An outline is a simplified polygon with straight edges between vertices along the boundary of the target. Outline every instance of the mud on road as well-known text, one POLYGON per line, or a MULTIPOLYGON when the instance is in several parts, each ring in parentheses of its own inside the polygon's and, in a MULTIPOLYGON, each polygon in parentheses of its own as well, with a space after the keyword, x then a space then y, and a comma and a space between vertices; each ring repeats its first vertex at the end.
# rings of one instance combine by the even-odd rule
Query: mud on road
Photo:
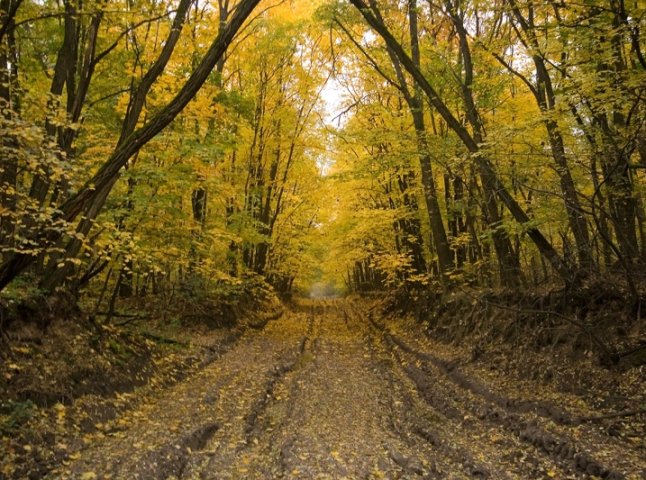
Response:
POLYGON ((489 478, 493 479, 646 478, 645 452, 621 439, 604 434, 576 420, 577 414, 555 404, 536 400, 529 391, 521 398, 509 398, 490 389, 482 379, 469 377, 435 352, 419 331, 396 331, 369 314, 361 305, 341 301, 302 303, 260 331, 249 331, 213 364, 121 417, 116 430, 88 444, 70 463, 51 473, 50 478, 177 479, 436 479, 489 478))

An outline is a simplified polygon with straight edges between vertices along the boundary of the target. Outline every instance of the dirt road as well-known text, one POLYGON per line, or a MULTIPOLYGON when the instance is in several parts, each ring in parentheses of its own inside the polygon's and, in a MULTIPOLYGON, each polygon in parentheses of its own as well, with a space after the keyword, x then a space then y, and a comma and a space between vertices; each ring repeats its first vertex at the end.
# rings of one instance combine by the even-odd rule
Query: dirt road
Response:
POLYGON ((419 332, 395 333, 360 308, 347 302, 304 304, 258 331, 250 331, 210 366, 125 415, 118 423, 123 427, 88 445, 74 461, 52 474, 52 478, 179 479, 341 479, 489 478, 493 479, 590 478, 644 478, 646 465, 637 448, 576 421, 576 415, 558 406, 535 400, 531 392, 524 392, 523 398, 513 400, 489 389, 482 380, 470 378, 445 359, 437 356, 419 332))

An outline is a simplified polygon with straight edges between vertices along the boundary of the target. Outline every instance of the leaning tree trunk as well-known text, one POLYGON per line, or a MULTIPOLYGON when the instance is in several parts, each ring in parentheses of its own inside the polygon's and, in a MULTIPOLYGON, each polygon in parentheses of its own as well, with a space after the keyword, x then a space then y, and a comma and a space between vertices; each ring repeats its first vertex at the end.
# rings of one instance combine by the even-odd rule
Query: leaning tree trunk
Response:
POLYGON ((420 70, 386 26, 373 15, 363 0, 349 0, 358 9, 364 18, 373 29, 382 37, 388 46, 395 54, 404 67, 414 79, 427 96, 429 101, 446 122, 449 128, 455 132, 458 137, 472 154, 474 163, 478 168, 483 179, 490 189, 495 192, 517 222, 527 226, 526 232, 537 248, 563 280, 570 286, 576 279, 574 273, 564 261, 560 255, 538 228, 529 226, 531 219, 509 192, 498 176, 486 154, 468 131, 452 113, 420 70))
MULTIPOLYGON (((222 29, 212 43, 199 65, 194 71, 175 97, 146 124, 129 135, 117 147, 112 155, 80 190, 59 207, 62 219, 71 223, 86 209, 99 213, 121 170, 131 157, 160 132, 172 122, 196 94, 226 50, 236 34, 260 0, 243 0, 238 6, 226 28, 222 29)), ((16 253, 7 258, 0 266, 0 291, 35 260, 34 256, 22 253, 16 253)), ((61 234, 40 232, 33 240, 40 245, 59 241, 61 234)))
POLYGON ((523 16, 516 0, 507 0, 512 10, 513 16, 518 24, 518 35, 524 34, 523 43, 529 44, 535 50, 532 58, 535 68, 535 78, 534 82, 513 68, 496 55, 506 68, 521 79, 529 88, 544 116, 543 122, 546 129, 552 157, 556 165, 556 172, 559 178, 564 203, 569 226, 574 236, 580 267, 587 271, 593 271, 596 267, 591 246, 587 223, 585 219, 577 191, 567 159, 564 139, 558 124, 554 117, 556 108, 556 96, 546 59, 542 56, 540 44, 537 34, 538 29, 534 22, 534 15, 523 16))

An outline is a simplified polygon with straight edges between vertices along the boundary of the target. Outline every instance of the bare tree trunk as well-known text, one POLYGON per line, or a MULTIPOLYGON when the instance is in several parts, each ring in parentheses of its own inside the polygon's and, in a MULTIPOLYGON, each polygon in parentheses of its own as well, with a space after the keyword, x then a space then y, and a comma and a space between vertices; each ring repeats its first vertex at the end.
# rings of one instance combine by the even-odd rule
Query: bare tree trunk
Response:
POLYGON ((413 171, 408 171, 397 176, 397 181, 404 206, 411 214, 405 218, 399 219, 398 223, 403 235, 402 239, 403 245, 412 258, 412 264, 413 272, 417 274, 421 274, 426 272, 426 263, 424 257, 421 230, 421 225, 419 217, 419 210, 416 199, 410 192, 412 184, 415 182, 415 175, 413 171))
MULTIPOLYGON (((401 67, 401 62, 396 53, 388 45, 388 52, 396 72, 402 93, 408 105, 413 121, 417 142, 423 192, 431 230, 431 242, 434 246, 438 259, 439 269, 441 274, 447 273, 454 268, 452 256, 438 200, 437 191, 433 172, 431 150, 428 142, 424 114, 424 104, 422 100, 422 92, 419 85, 415 84, 411 93, 401 67)), ((411 46, 411 60, 416 68, 420 69, 420 56, 418 36, 417 7, 416 0, 408 0, 409 30, 409 38, 411 46)), ((384 23, 374 2, 370 3, 376 19, 384 23)))

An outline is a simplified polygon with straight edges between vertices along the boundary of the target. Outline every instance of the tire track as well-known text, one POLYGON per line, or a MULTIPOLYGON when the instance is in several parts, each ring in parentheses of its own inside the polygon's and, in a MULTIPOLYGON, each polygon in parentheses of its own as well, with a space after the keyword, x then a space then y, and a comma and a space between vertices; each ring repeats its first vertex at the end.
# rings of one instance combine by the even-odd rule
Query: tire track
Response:
MULTIPOLYGON (((569 413, 559 408, 538 402, 513 400, 491 392, 479 382, 464 375, 452 363, 441 359, 432 354, 414 349, 402 339, 392 334, 382 325, 369 318, 374 327, 383 332, 384 337, 394 350, 398 349, 409 360, 400 359, 409 377, 414 381, 429 403, 435 406, 449 418, 457 419, 461 416, 468 416, 471 423, 479 422, 502 430, 507 434, 511 434, 523 443, 532 447, 544 459, 548 459, 565 469, 563 473, 595 477, 614 480, 626 478, 623 472, 605 464, 594 456, 569 435, 550 431, 543 423, 546 419, 560 425, 577 425, 569 413), (444 383, 439 380, 438 374, 449 381, 444 383), (463 393, 456 392, 455 387, 459 388, 463 393)), ((535 458, 534 462, 539 465, 542 460, 535 458)))
POLYGON ((309 353, 311 348, 316 342, 319 328, 315 316, 310 312, 307 316, 305 332, 294 349, 286 355, 270 373, 260 394, 242 420, 244 422, 243 439, 231 450, 223 450, 216 445, 208 454, 208 458, 194 464, 187 471, 184 478, 216 478, 220 479, 257 478, 282 478, 279 457, 274 448, 277 438, 276 432, 280 431, 282 424, 289 415, 293 402, 292 398, 295 385, 292 378, 294 374, 303 364, 303 360, 309 353))
POLYGON ((284 377, 279 389, 280 396, 286 395, 288 399, 270 406, 268 412, 273 423, 266 423, 264 429, 272 431, 258 437, 259 445, 246 460, 250 460, 250 468, 237 478, 303 478, 428 478, 432 472, 427 463, 413 451, 402 447, 385 425, 386 409, 382 407, 388 403, 389 390, 367 349, 368 332, 365 326, 356 324, 346 317, 338 304, 332 303, 311 310, 315 317, 314 332, 304 352, 302 365, 284 377))
POLYGON ((482 452, 475 452, 467 445, 475 443, 479 440, 464 432, 461 425, 456 424, 455 420, 462 417, 458 415, 451 416, 424 397, 418 389, 417 385, 410 377, 402 366, 403 362, 396 351, 383 339, 382 331, 360 316, 358 320, 369 327, 374 341, 393 358, 388 369, 391 379, 390 383, 393 390, 399 390, 404 407, 393 414, 392 429, 412 445, 418 445, 421 441, 429 446, 434 463, 433 471, 436 478, 490 478, 501 479, 512 478, 504 468, 493 468, 476 458, 483 456, 482 452), (451 426, 452 430, 460 432, 461 436, 469 437, 470 441, 462 445, 455 441, 453 432, 448 431, 447 426, 451 426))
POLYGON ((268 323, 262 330, 248 331, 235 346, 223 354, 218 361, 208 366, 197 375, 167 390, 164 397, 130 413, 134 420, 123 424, 124 428, 115 435, 93 445, 63 473, 54 478, 78 478, 86 472, 94 472, 101 475, 111 474, 112 478, 151 479, 173 477, 178 478, 191 478, 218 453, 226 457, 246 444, 254 432, 256 419, 267 403, 267 396, 298 357, 306 339, 307 323, 303 314, 294 314, 268 323))

